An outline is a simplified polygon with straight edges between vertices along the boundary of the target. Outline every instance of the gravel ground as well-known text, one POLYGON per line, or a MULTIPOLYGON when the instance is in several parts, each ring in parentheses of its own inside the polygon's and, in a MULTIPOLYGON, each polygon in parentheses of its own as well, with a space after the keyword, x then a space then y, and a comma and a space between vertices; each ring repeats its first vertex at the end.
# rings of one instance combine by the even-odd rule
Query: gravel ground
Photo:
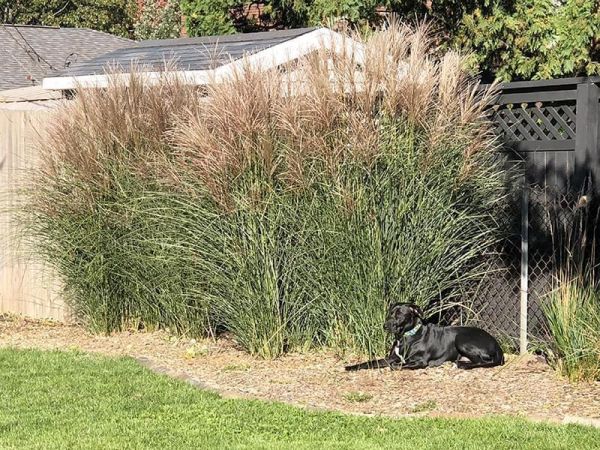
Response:
POLYGON ((509 355, 505 366, 497 368, 461 371, 452 364, 416 371, 400 371, 378 370, 347 373, 342 368, 347 362, 329 353, 293 354, 271 361, 254 358, 237 349, 231 340, 201 341, 179 338, 162 331, 149 333, 124 332, 106 336, 90 334, 80 327, 5 316, 0 316, 0 347, 32 348, 91 351, 109 355, 129 355, 153 370, 183 379, 200 387, 215 390, 227 397, 239 397, 278 401, 315 409, 335 410, 359 414, 378 414, 392 416, 420 415, 462 417, 490 415, 516 415, 538 420, 561 422, 577 417, 600 419, 600 382, 573 384, 559 378, 544 361, 534 356, 518 357, 509 355))

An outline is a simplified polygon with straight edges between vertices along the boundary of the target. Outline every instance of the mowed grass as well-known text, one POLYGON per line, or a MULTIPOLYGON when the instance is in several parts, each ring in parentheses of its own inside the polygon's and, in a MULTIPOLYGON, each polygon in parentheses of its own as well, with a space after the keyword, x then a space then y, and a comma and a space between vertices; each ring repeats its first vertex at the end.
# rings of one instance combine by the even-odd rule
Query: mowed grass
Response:
POLYGON ((397 420, 375 417, 369 418, 332 413, 312 412, 284 405, 257 401, 222 399, 217 395, 194 388, 182 382, 152 373, 128 358, 114 359, 76 352, 50 352, 3 349, 0 353, 0 448, 162 448, 261 448, 318 449, 341 448, 372 449, 380 448, 433 449, 583 449, 600 448, 600 431, 577 426, 555 426, 530 423, 524 420, 497 418, 478 420, 406 419, 397 420))

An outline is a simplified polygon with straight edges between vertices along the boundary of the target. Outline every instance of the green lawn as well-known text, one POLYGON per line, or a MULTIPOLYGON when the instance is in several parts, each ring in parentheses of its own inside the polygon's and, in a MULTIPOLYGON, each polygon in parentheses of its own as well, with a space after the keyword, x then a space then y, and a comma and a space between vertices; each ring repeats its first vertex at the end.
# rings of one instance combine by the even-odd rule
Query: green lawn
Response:
POLYGON ((551 426, 510 419, 462 420, 421 419, 417 420, 397 420, 348 416, 342 414, 309 412, 289 406, 255 401, 221 399, 216 395, 193 388, 184 383, 154 374, 129 359, 113 359, 72 352, 22 351, 5 349, 0 351, 0 448, 177 448, 287 448, 294 449, 311 448, 326 449, 330 448, 483 449, 585 449, 600 448, 600 431, 576 426, 551 426))

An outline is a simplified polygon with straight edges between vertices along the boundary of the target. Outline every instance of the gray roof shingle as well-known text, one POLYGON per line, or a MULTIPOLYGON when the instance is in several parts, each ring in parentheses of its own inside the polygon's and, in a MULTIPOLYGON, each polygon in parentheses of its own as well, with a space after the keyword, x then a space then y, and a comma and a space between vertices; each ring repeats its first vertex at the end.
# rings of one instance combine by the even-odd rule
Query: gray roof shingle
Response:
POLYGON ((86 61, 78 62, 56 76, 74 76, 99 75, 105 73, 106 67, 128 68, 133 64, 137 64, 151 70, 164 70, 166 62, 174 63, 178 70, 204 70, 214 68, 240 58, 247 54, 255 53, 300 36, 316 29, 315 27, 298 29, 251 33, 221 36, 142 41, 132 46, 125 47, 86 61))
POLYGON ((0 25, 0 81, 0 90, 4 90, 41 84, 43 77, 62 71, 66 68, 114 50, 135 44, 134 41, 89 29, 62 28, 41 26, 5 25, 0 25))

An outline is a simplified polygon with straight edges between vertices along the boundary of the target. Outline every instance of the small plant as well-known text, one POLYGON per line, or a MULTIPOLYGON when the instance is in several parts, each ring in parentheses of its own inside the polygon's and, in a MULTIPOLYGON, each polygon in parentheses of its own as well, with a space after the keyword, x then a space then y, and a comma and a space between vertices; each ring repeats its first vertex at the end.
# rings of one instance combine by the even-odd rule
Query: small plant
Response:
POLYGON ((230 364, 225 366, 221 369, 221 370, 225 372, 235 372, 246 371, 250 370, 251 366, 247 364, 230 364))
POLYGON ((183 355, 185 359, 194 359, 200 356, 205 356, 209 353, 207 348, 205 347, 201 347, 195 344, 193 344, 185 350, 184 355, 183 355))
POLYGON ((432 400, 429 400, 422 403, 417 404, 411 409, 411 413, 419 413, 426 412, 434 410, 437 406, 436 402, 432 400))
POLYGON ((555 354, 550 358, 558 371, 573 381, 594 380, 600 379, 600 292, 592 286, 582 285, 579 280, 573 280, 563 279, 559 288, 551 294, 550 300, 546 306, 545 311, 553 341, 553 347, 555 354))
POLYGON ((345 394, 344 395, 345 400, 349 402, 356 403, 363 403, 368 401, 372 399, 373 397, 372 395, 367 393, 356 391, 354 392, 349 392, 345 394))

